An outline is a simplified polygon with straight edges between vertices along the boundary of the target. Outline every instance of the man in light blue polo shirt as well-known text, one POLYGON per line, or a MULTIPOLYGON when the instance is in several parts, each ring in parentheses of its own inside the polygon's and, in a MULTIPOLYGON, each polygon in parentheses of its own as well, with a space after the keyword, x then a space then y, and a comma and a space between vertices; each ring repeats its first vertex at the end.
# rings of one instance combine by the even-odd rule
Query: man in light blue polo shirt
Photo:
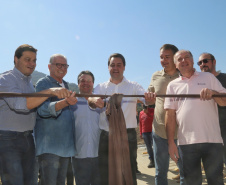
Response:
MULTIPOLYGON (((98 148, 100 135, 99 122, 99 108, 93 110, 89 108, 87 101, 84 97, 79 97, 77 104, 73 106, 74 113, 75 119, 75 133, 76 155, 72 159, 72 163, 75 177, 76 185, 85 185, 89 184, 94 185, 99 185, 99 178, 98 155, 98 148)), ((92 94, 93 86, 94 82, 94 78, 93 74, 89 71, 82 71, 78 76, 78 86, 81 94, 92 94)))

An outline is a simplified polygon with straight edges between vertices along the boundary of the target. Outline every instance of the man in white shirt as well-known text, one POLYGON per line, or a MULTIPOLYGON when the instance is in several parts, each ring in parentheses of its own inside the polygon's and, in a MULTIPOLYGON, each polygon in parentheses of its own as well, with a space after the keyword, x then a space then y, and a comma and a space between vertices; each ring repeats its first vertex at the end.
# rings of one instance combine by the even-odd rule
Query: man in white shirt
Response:
MULTIPOLYGON (((128 80, 123 76, 125 69, 126 62, 124 57, 120 53, 115 53, 110 56, 108 60, 108 68, 110 75, 110 79, 106 82, 97 85, 93 92, 96 94, 111 95, 117 93, 128 95, 145 95, 145 99, 136 97, 124 97, 122 100, 121 106, 125 119, 126 126, 127 130, 129 145, 130 158, 133 180, 133 184, 135 185, 137 184, 136 179, 136 168, 137 146, 137 139, 136 132, 135 128, 137 127, 136 112, 136 108, 137 100, 146 101, 147 105, 150 100, 150 96, 149 93, 145 93, 145 91, 142 86, 135 82, 132 82, 128 80)), ((101 130, 99 149, 99 157, 100 169, 101 185, 108 185, 108 147, 109 127, 109 123, 106 116, 105 112, 106 108, 104 107, 105 103, 101 98, 89 98, 89 105, 92 107, 97 107, 102 108, 100 115, 100 119, 99 124, 101 130)))

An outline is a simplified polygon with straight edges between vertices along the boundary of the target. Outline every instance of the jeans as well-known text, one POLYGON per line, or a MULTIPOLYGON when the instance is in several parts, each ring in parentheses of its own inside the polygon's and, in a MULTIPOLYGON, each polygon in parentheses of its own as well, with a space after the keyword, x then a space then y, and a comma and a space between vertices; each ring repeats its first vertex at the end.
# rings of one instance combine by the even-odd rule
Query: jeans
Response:
POLYGON ((81 158, 83 159, 75 158, 73 156, 72 160, 73 170, 75 177, 76 185, 99 185, 100 183, 99 168, 99 164, 98 157, 94 158, 81 158))
POLYGON ((2 175, 2 181, 3 185, 31 185, 33 181, 34 176, 35 154, 35 150, 33 137, 31 131, 22 132, 6 131, 0 131, 0 156, 2 175))
POLYGON ((144 132, 146 133, 142 133, 142 136, 146 145, 149 156, 149 160, 153 161, 154 163, 154 156, 152 147, 153 145, 152 132, 144 132))
POLYGON ((226 166, 226 130, 225 132, 226 128, 222 127, 221 128, 221 134, 223 141, 224 145, 223 146, 223 157, 224 163, 226 166))
POLYGON ((32 173, 34 173, 34 177, 32 185, 38 185, 39 173, 39 168, 38 157, 36 157, 35 162, 34 172, 32 173))
POLYGON ((70 158, 71 157, 62 157, 52 154, 47 154, 47 153, 38 156, 39 165, 40 165, 41 180, 41 184, 44 185, 65 185, 65 182, 67 173, 68 165, 70 158))
POLYGON ((66 179, 67 177, 67 185, 73 185, 74 181, 74 178, 72 166, 72 160, 70 157, 70 160, 68 164, 67 175, 66 179))
POLYGON ((223 145, 220 143, 200 143, 202 144, 198 144, 180 145, 179 147, 180 157, 181 155, 184 171, 184 175, 185 181, 188 185, 192 184, 193 185, 201 185, 202 183, 201 161, 203 162, 203 166, 205 171, 208 184, 209 185, 223 185, 223 145))
MULTIPOLYGON (((170 158, 168 151, 168 141, 169 140, 162 138, 153 132, 152 131, 153 137, 153 148, 155 164, 156 173, 155 178, 155 184, 158 185, 168 185, 167 175, 169 168, 169 156, 170 158)), ((180 158, 177 164, 180 171, 180 185, 185 185, 183 171, 182 166, 180 158)), ((175 144, 176 142, 178 140, 175 140, 175 144)))
MULTIPOLYGON (((108 132, 102 130, 100 137, 99 150, 99 161, 100 169, 101 185, 108 185, 108 167, 109 169, 108 162, 108 132)), ((134 129, 127 129, 128 139, 129 143, 130 159, 132 172, 133 180, 133 185, 137 185, 136 175, 137 161, 136 163, 137 153, 137 139, 136 130, 134 129)))

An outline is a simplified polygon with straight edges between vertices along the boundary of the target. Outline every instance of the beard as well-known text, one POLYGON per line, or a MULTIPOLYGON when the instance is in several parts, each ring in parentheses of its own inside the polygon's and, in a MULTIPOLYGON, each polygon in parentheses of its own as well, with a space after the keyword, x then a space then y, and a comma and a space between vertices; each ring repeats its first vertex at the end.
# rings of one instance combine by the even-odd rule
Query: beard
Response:
POLYGON ((210 68, 208 66, 204 66, 201 71, 204 72, 211 72, 210 68))

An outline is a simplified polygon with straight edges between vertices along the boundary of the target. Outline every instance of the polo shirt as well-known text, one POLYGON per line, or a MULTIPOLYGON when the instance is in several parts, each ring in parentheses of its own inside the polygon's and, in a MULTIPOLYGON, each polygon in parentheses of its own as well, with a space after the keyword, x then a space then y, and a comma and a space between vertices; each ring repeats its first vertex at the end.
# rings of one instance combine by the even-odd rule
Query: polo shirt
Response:
MULTIPOLYGON (((165 95, 167 86, 171 81, 179 77, 179 73, 178 71, 173 75, 172 76, 165 73, 164 69, 156 72, 152 75, 151 82, 148 88, 149 92, 155 92, 156 94, 160 94, 165 95)), ((165 127, 165 115, 164 104, 165 98, 161 97, 156 97, 155 107, 153 125, 153 130, 155 133, 156 134, 162 138, 167 139, 165 127)), ((176 133, 175 135, 175 140, 176 138, 176 133)))
MULTIPOLYGON (((178 145, 184 145, 200 143, 223 143, 221 136, 219 123, 217 103, 213 99, 204 101, 202 101, 198 98, 182 98, 172 97, 167 99, 166 97, 164 107, 166 109, 172 109, 176 111, 176 119, 178 126, 178 145)), ((221 83, 217 79, 213 74, 205 72, 195 72, 190 78, 180 77, 169 83, 166 94, 200 94, 201 89, 206 88, 211 89, 221 93, 226 93, 226 89, 222 87, 221 83)))

